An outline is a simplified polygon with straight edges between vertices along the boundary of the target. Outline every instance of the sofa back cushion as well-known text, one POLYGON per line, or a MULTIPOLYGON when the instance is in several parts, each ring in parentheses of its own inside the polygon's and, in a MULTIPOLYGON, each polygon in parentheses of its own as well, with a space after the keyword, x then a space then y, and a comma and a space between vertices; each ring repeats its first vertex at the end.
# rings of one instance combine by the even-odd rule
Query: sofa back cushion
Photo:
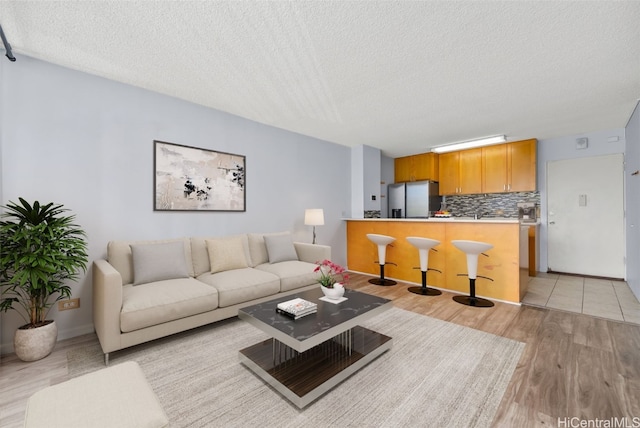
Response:
POLYGON ((226 238, 207 239, 206 243, 210 261, 211 273, 221 272, 230 270, 247 268, 249 266, 247 260, 245 253, 245 247, 246 237, 228 237, 226 238))
POLYGON ((291 233, 287 231, 285 232, 272 233, 264 234, 248 234, 249 248, 251 257, 251 261, 253 262, 252 268, 253 267, 266 263, 269 263, 269 256, 265 242, 264 237, 265 235, 272 236, 288 235, 291 233))
POLYGON ((153 282, 172 279, 185 278, 189 278, 189 272, 185 258, 184 251, 184 246, 182 242, 172 242, 168 243, 142 244, 131 244, 133 264, 133 285, 136 285, 153 282))
POLYGON ((133 258, 131 245, 142 244, 160 244, 176 242, 182 242, 184 247, 184 256, 189 276, 194 276, 192 261, 190 240, 187 238, 179 238, 175 239, 142 241, 109 241, 107 248, 107 260, 120 274, 124 285, 133 283, 134 279, 133 258))
POLYGON ((269 259, 269 263, 276 263, 284 261, 297 261, 298 259, 297 253, 293 243, 291 235, 288 232, 287 234, 277 235, 265 235, 264 239, 269 259))
POLYGON ((227 237, 191 237, 191 253, 193 260, 194 277, 196 277, 206 273, 211 272, 211 268, 209 252, 206 240, 212 240, 236 238, 241 240, 245 256, 245 259, 247 266, 253 267, 252 260, 250 254, 247 235, 243 234, 241 235, 235 235, 227 237))

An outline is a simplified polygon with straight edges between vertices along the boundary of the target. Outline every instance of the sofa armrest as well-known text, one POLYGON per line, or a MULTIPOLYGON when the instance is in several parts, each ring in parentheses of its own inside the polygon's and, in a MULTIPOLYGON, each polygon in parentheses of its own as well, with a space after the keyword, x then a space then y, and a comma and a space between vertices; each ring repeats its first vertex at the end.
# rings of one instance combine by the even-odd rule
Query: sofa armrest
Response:
POLYGON ((123 289, 122 278, 119 272, 105 260, 95 260, 93 263, 93 312, 94 326, 102 348, 105 354, 117 350, 121 348, 120 335, 121 335, 120 324, 120 317, 122 305, 123 293, 123 289))
POLYGON ((294 242, 294 246, 296 250, 299 260, 311 263, 316 263, 326 259, 331 260, 331 248, 330 246, 298 242, 294 242))

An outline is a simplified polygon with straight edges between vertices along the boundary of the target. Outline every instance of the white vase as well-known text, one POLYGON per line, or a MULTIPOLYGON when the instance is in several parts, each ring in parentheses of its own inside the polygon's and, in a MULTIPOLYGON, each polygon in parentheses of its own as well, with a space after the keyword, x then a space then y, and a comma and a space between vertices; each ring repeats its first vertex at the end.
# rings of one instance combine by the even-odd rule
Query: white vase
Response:
POLYGON ((333 288, 329 288, 321 285, 321 288, 325 296, 329 299, 333 300, 337 300, 343 297, 345 289, 341 283, 336 283, 333 288))
POLYGON ((43 358, 50 354, 56 343, 58 330, 55 321, 53 321, 43 326, 31 329, 17 329, 14 336, 14 350, 17 356, 23 361, 35 361, 43 358))

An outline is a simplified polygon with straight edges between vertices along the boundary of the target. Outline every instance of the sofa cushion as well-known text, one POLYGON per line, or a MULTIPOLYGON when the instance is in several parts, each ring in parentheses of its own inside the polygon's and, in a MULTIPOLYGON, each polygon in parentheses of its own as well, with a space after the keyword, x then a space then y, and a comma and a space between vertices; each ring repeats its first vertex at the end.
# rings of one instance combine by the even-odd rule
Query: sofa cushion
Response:
MULTIPOLYGON (((211 271, 209 253, 206 242, 207 240, 220 239, 220 237, 193 237, 190 239, 191 243, 191 250, 193 261, 194 277, 198 276, 211 271)), ((242 239, 246 261, 249 266, 252 266, 251 258, 250 256, 248 239, 246 234, 237 235, 229 236, 228 238, 236 237, 242 239)))
POLYGON ((218 303, 220 307, 225 307, 276 294, 280 291, 280 279, 275 275, 266 271, 250 268, 245 268, 214 273, 207 273, 200 275, 197 279, 217 289, 218 293, 218 303))
POLYGON ((184 250, 185 262, 189 270, 189 275, 194 276, 191 258, 191 247, 189 238, 181 238, 177 239, 140 241, 109 241, 107 248, 107 260, 121 275, 123 284, 129 284, 133 283, 133 264, 131 246, 133 244, 149 244, 175 242, 182 242, 184 246, 184 250))
POLYGON ((122 332, 128 332, 155 325, 210 311, 218 307, 218 294, 216 289, 193 278, 189 277, 155 282, 135 286, 126 284, 123 288, 123 299, 120 317, 122 332))
POLYGON ((269 261, 271 263, 275 263, 292 260, 299 260, 290 234, 286 234, 278 235, 268 235, 264 236, 264 240, 268 255, 269 261))
POLYGON ((267 263, 256 266, 255 270, 260 270, 272 273, 280 278, 280 291, 283 292, 295 289, 316 283, 319 277, 319 272, 313 272, 317 265, 313 263, 298 261, 286 261, 274 264, 267 263))
POLYGON ((189 276, 184 253, 184 246, 182 242, 176 241, 177 242, 146 244, 131 244, 133 267, 133 284, 136 285, 169 279, 184 278, 189 276))
POLYGON ((246 268, 248 265, 244 252, 243 241, 241 237, 228 237, 205 240, 209 254, 211 273, 221 272, 229 270, 246 268))
POLYGON ((284 232, 261 234, 248 234, 248 241, 252 265, 251 263, 252 268, 253 267, 269 262, 269 257, 266 246, 265 242, 264 237, 267 236, 290 235, 288 231, 284 232))

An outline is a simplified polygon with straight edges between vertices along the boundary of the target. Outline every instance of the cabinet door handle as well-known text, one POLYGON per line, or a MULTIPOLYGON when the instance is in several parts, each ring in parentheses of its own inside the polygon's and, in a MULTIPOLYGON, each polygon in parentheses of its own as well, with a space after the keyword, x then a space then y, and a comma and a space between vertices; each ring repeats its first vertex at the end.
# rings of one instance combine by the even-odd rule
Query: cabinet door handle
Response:
POLYGON ((503 190, 507 191, 506 190, 506 184, 503 185, 503 190))

